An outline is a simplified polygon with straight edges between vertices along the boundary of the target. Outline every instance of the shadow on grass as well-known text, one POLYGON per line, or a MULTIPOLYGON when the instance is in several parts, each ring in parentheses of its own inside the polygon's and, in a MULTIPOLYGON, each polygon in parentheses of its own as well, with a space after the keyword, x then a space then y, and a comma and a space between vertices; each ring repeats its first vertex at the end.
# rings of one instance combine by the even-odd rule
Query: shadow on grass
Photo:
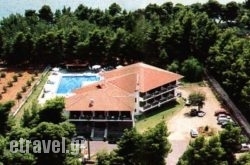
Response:
MULTIPOLYGON (((157 107, 148 111, 145 112, 141 115, 136 117, 137 121, 140 121, 155 115, 162 112, 168 110, 169 108, 169 110, 176 107, 178 105, 180 105, 180 103, 176 101, 172 101, 172 102, 167 103, 160 107, 157 107)), ((163 117, 164 119, 164 116, 163 117)))

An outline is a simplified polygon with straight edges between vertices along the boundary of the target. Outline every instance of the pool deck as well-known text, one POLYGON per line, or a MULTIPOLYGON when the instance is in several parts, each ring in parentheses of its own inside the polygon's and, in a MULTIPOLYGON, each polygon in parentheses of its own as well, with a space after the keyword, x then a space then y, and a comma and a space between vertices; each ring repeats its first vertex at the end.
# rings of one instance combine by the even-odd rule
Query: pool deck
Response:
MULTIPOLYGON (((59 86, 62 76, 100 76, 100 79, 102 79, 100 75, 101 74, 88 72, 80 73, 63 73, 59 71, 51 71, 50 75, 49 75, 47 83, 45 84, 43 89, 38 99, 38 103, 40 104, 44 104, 47 100, 54 98, 58 96, 67 97, 74 95, 73 93, 59 94, 58 95, 57 90, 59 86)), ((86 84, 90 84, 92 83, 88 83, 86 84)), ((95 82, 97 81, 92 81, 95 82)))

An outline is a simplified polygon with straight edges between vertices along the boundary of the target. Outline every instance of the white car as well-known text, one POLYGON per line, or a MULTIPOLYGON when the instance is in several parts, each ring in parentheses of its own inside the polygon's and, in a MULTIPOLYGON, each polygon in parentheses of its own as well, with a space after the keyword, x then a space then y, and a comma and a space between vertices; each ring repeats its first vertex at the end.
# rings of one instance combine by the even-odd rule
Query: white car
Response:
POLYGON ((222 118, 232 118, 228 115, 224 114, 219 114, 217 117, 217 119, 222 118))
POLYGON ((188 99, 186 99, 185 104, 186 106, 190 106, 191 104, 190 100, 188 99))
POLYGON ((230 118, 218 118, 218 124, 221 125, 223 123, 228 122, 232 122, 234 121, 230 118))
POLYGON ((191 129, 190 132, 191 137, 194 138, 198 136, 198 131, 195 129, 191 129))
POLYGON ((250 144, 246 143, 242 143, 241 146, 240 152, 241 150, 241 152, 250 151, 250 144))

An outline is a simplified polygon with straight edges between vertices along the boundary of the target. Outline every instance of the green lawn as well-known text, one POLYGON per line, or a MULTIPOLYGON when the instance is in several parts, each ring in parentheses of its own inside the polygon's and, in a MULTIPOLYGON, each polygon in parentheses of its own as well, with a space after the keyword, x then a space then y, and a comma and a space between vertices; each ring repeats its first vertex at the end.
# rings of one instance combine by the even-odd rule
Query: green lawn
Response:
POLYGON ((163 120, 166 121, 168 120, 179 111, 184 107, 184 105, 183 101, 179 101, 181 102, 171 103, 157 110, 154 110, 148 113, 143 114, 139 119, 138 118, 135 124, 136 128, 139 132, 143 132, 149 128, 151 128, 153 127, 163 120))
POLYGON ((49 73, 48 73, 41 78, 41 82, 35 87, 34 86, 33 92, 30 96, 26 101, 22 107, 21 107, 19 111, 16 115, 15 118, 17 121, 18 124, 21 119, 23 114, 23 113, 25 109, 29 109, 31 106, 33 102, 37 102, 38 100, 38 98, 44 86, 47 81, 49 73))

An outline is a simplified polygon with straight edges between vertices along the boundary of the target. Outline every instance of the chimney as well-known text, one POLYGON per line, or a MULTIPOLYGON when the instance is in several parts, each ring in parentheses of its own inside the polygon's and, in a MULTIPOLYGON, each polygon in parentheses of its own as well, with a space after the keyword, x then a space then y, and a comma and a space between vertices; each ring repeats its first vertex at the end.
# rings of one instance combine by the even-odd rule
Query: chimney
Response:
POLYGON ((89 106, 90 107, 92 107, 94 103, 94 99, 90 99, 89 106))
POLYGON ((103 89, 105 86, 105 84, 103 83, 99 83, 97 86, 98 89, 103 89))

